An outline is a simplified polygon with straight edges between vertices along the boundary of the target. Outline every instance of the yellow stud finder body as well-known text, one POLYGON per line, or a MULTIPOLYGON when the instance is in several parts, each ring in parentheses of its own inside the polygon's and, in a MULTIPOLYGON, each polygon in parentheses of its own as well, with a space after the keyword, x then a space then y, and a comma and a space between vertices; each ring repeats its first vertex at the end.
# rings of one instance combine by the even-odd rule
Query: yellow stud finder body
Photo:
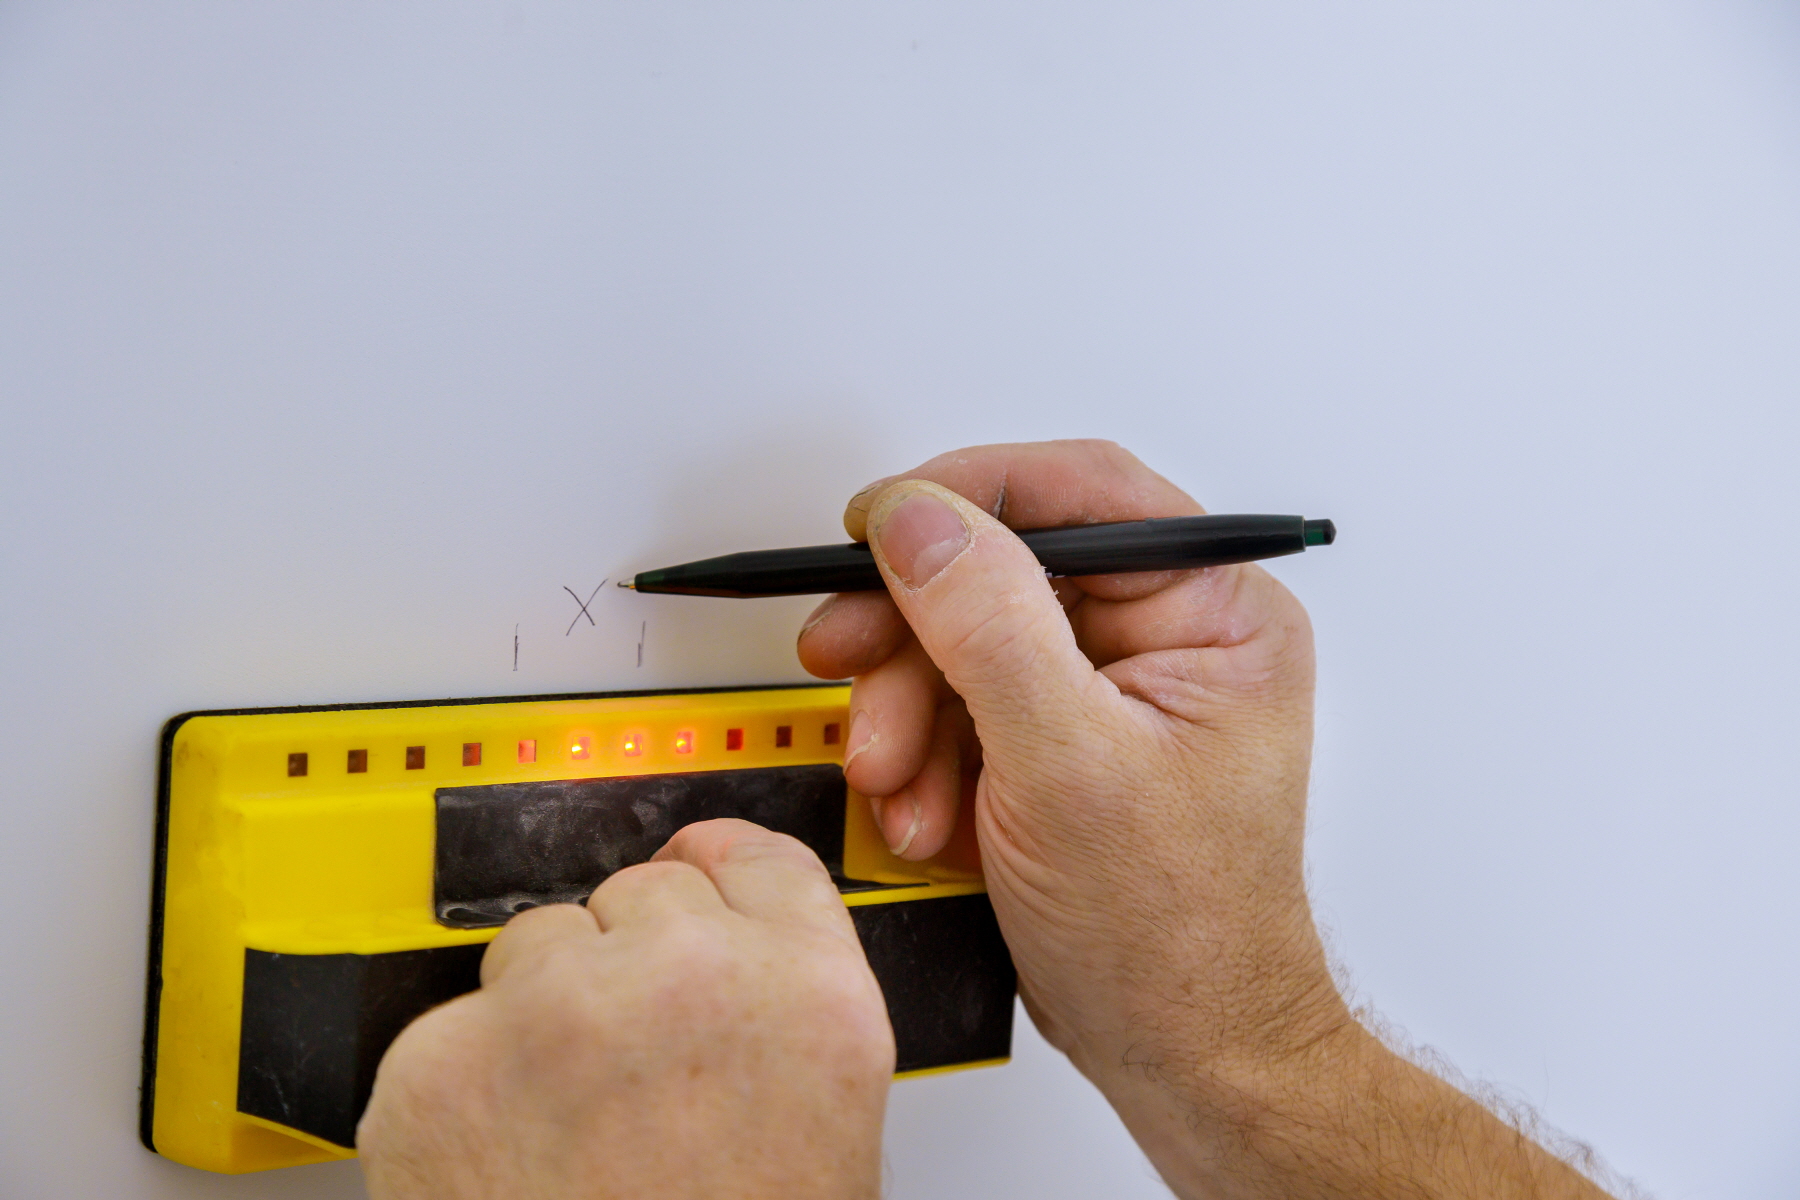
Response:
POLYGON ((1014 978, 966 829, 934 860, 910 864, 889 854, 864 800, 846 789, 841 770, 848 687, 819 686, 435 702, 183 714, 163 734, 140 1133, 147 1147, 193 1167, 235 1173, 354 1156, 354 1134, 382 1051, 412 1017, 477 986, 480 952, 511 914, 540 903, 579 902, 612 871, 645 859, 681 824, 734 815, 792 833, 817 850, 837 880, 889 1004, 902 1076, 1004 1061, 1009 1054, 1014 978))

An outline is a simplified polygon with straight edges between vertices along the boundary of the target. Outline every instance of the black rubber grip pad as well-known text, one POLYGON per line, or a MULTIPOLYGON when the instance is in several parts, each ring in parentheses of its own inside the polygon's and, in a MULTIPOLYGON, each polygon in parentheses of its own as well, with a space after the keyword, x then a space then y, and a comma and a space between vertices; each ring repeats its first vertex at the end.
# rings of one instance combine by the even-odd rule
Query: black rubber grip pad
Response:
MULTIPOLYGON (((413 1018, 477 987, 484 944, 373 954, 296 955, 246 950, 237 1105, 239 1110, 346 1147, 354 1147, 357 1124, 367 1104, 381 1056, 413 1018)), ((896 1038, 897 1070, 906 1071, 1002 1058, 1009 1055, 1016 975, 986 895, 862 904, 849 910, 871 966, 882 988, 896 1038)))
POLYGON ((498 927, 517 912, 541 904, 580 902, 616 870, 647 861, 676 831, 693 822, 735 816, 797 838, 815 851, 835 877, 842 869, 846 790, 842 769, 833 763, 792 766, 444 788, 437 790, 434 910, 441 924, 458 928, 498 927))

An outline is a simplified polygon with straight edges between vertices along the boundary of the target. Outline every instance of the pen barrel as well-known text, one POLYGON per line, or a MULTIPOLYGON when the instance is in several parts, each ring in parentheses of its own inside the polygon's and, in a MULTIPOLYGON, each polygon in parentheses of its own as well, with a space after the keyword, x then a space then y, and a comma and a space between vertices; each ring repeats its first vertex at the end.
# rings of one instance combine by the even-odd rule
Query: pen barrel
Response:
MULTIPOLYGON (((1022 531, 1018 534, 1051 576, 1072 576, 1195 568, 1246 562, 1298 553, 1309 544, 1328 544, 1334 535, 1329 521, 1308 521, 1296 515, 1219 514, 1022 531)), ((730 554, 639 574, 633 583, 637 591, 741 598, 879 590, 886 586, 866 542, 730 554)))
POLYGON ((636 591, 743 598, 880 590, 886 586, 867 543, 851 543, 766 551, 740 552, 639 574, 634 583, 636 591))
POLYGON ((1308 546, 1306 520, 1299 516, 1252 514, 1216 514, 1025 531, 1018 534, 1051 575, 1072 576, 1196 568, 1240 563, 1299 553, 1308 546))

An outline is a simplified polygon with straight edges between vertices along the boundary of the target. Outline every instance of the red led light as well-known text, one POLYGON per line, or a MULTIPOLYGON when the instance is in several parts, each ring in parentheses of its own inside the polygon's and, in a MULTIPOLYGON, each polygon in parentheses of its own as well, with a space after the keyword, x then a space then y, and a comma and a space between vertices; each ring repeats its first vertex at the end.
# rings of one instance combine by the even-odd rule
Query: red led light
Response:
POLYGON ((744 742, 744 731, 740 727, 726 730, 726 749, 732 751, 742 749, 744 742))
POLYGON ((477 766, 481 764, 482 758, 482 743, 464 743, 462 747, 462 766, 477 766))
POLYGON ((692 732, 684 730, 677 733, 672 744, 676 753, 681 754, 691 753, 694 748, 694 736, 692 732))
POLYGON ((775 733, 775 745, 779 748, 787 748, 792 746, 792 726, 783 725, 777 727, 775 733))
POLYGON ((518 754, 517 761, 522 764, 535 763, 537 755, 537 744, 535 739, 527 739, 518 741, 518 754))
POLYGON ((625 756, 640 756, 643 752, 643 743, 638 734, 626 734, 623 740, 622 749, 625 756))
POLYGON ((585 737, 577 737, 572 740, 570 747, 570 759, 583 760, 589 758, 589 739, 585 737))

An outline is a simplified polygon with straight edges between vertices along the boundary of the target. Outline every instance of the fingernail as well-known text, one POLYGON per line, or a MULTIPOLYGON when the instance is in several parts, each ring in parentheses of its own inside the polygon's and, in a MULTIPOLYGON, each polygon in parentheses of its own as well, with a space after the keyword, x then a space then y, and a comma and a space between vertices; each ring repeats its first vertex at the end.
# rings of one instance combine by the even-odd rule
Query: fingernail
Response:
POLYGON ((827 618, 839 598, 834 594, 821 603, 805 621, 798 636, 803 637, 815 627, 827 618))
POLYGON ((957 510, 928 492, 919 490, 888 511, 871 533, 888 565, 909 589, 916 590, 932 580, 969 545, 969 532, 957 510))
POLYGON ((876 736, 872 720, 865 711, 860 710, 853 714, 846 744, 845 768, 874 743, 876 736))
POLYGON ((922 822, 922 805, 916 798, 908 794, 884 799, 879 821, 884 837, 895 857, 903 857, 921 830, 922 822))
POLYGON ((848 502, 848 507, 861 507, 866 500, 881 487, 881 480, 868 485, 853 495, 848 502))

